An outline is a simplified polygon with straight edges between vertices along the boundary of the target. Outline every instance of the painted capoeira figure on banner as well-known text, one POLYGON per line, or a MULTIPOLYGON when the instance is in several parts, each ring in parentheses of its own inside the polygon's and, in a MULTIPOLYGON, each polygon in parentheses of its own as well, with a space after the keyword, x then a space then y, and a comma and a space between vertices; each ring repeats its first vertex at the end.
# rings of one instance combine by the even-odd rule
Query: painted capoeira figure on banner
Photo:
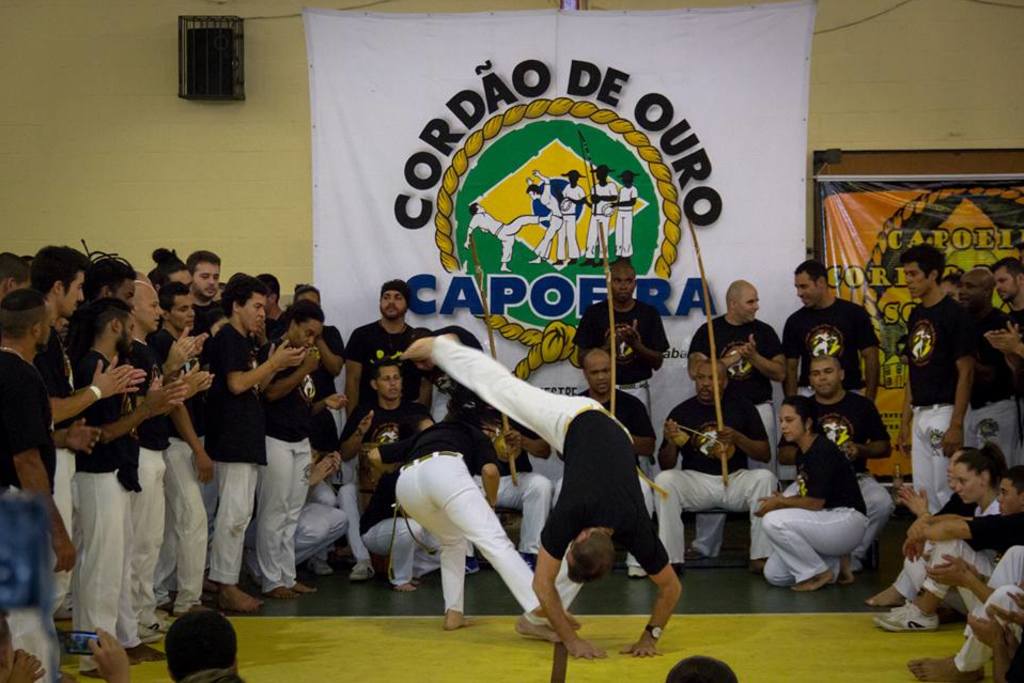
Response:
POLYGON ((593 170, 596 177, 595 187, 591 189, 590 201, 592 209, 587 235, 587 240, 584 265, 597 265, 601 262, 600 243, 598 229, 603 233, 604 244, 608 245, 610 221, 614 211, 619 192, 614 183, 608 181, 608 175, 611 170, 606 165, 602 164, 593 170))
MULTIPOLYGON (((556 236, 562 232, 564 219, 560 202, 555 197, 552 192, 550 179, 541 174, 539 170, 534 170, 531 174, 540 181, 541 194, 540 201, 550 212, 548 217, 549 221, 544 237, 535 250, 536 256, 531 262, 535 264, 549 259, 551 245, 556 236)), ((531 180, 527 178, 527 184, 533 187, 539 187, 532 184, 531 180)), ((558 266, 562 263, 562 256, 558 256, 558 266)), ((528 192, 532 191, 528 187, 528 192)))
POLYGON ((581 255, 577 235, 577 208, 586 203, 586 191, 578 184, 581 174, 573 169, 563 175, 570 183, 562 189, 561 211, 563 215, 562 228, 558 236, 557 256, 560 262, 566 262, 579 259, 581 255))
MULTIPOLYGON (((477 203, 473 203, 468 207, 472 216, 469 224, 464 246, 468 249, 471 243, 470 238, 474 230, 479 229, 495 236, 501 243, 502 249, 500 271, 505 272, 511 272, 508 264, 511 259, 516 236, 522 228, 528 225, 539 224, 541 218, 533 214, 520 216, 508 223, 503 223, 489 214, 477 203)), ((538 187, 535 192, 540 193, 541 191, 538 187)))
POLYGON ((616 221, 616 244, 615 253, 617 257, 628 258, 633 255, 632 232, 634 207, 637 200, 638 193, 633 184, 635 174, 628 169, 619 174, 623 184, 618 193, 616 221))

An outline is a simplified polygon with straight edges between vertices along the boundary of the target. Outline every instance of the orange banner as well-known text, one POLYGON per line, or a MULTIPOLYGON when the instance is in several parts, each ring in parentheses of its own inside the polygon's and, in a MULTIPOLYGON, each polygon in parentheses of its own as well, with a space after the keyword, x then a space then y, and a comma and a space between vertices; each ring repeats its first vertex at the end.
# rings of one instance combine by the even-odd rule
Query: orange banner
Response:
POLYGON ((893 439, 894 449, 891 458, 870 462, 871 472, 889 476, 897 463, 903 475, 910 473, 910 456, 895 449, 904 398, 906 367, 900 357, 900 347, 907 332, 905 323, 914 305, 905 287, 898 257, 905 249, 925 242, 944 250, 947 261, 946 274, 966 271, 977 266, 989 265, 1006 256, 1019 257, 1018 246, 1024 237, 1024 180, 1009 181, 884 183, 852 181, 818 181, 817 186, 821 207, 820 224, 824 262, 830 266, 830 283, 841 297, 863 304, 873 320, 881 343, 881 382, 876 404, 893 439))

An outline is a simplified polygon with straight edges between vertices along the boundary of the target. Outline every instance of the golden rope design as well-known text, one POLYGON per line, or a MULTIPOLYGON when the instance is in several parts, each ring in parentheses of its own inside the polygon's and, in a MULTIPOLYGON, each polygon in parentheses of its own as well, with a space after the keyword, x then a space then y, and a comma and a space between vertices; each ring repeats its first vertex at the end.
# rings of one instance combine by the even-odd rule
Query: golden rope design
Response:
MULTIPOLYGON (((645 133, 638 130, 632 122, 621 117, 613 110, 599 108, 595 103, 562 97, 553 99, 539 99, 511 107, 503 113, 495 115, 468 136, 464 146, 457 150, 443 176, 436 200, 435 242, 441 254, 441 263, 447 272, 459 272, 461 268, 455 250, 452 216, 455 196, 469 167, 471 159, 480 154, 486 143, 496 137, 504 128, 516 125, 524 119, 536 119, 542 116, 584 119, 608 128, 636 150, 637 155, 646 162, 662 201, 661 210, 665 218, 662 241, 654 268, 655 275, 667 279, 678 256, 677 247, 681 237, 680 221, 682 213, 678 203, 679 193, 673 182, 672 171, 662 160, 662 155, 645 133)), ((579 367, 578 354, 574 342, 576 329, 557 321, 552 321, 542 330, 525 327, 501 315, 492 315, 484 322, 508 340, 520 342, 529 348, 528 354, 515 367, 515 375, 524 380, 543 364, 566 360, 579 367)))

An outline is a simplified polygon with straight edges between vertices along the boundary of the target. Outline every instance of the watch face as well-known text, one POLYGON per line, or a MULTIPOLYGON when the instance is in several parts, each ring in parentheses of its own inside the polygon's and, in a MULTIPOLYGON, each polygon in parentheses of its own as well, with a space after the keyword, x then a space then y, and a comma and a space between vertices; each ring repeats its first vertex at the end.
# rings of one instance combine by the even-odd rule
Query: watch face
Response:
POLYGON ((648 629, 654 639, 659 639, 662 634, 662 627, 652 627, 648 629))

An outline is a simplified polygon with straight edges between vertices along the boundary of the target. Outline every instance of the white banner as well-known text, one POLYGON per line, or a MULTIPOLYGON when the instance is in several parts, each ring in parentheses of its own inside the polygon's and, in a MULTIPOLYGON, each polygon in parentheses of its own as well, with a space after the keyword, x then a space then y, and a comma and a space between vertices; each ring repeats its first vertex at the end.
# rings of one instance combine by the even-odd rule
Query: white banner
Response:
POLYGON ((438 15, 369 14, 307 9, 304 15, 309 59, 313 126, 314 268, 330 320, 345 333, 378 317, 378 286, 388 278, 405 278, 413 289, 410 323, 430 327, 458 324, 487 339, 466 239, 472 225, 484 270, 501 360, 537 385, 561 392, 584 385, 580 371, 571 364, 575 328, 585 307, 605 297, 601 266, 585 263, 586 247, 607 224, 611 256, 629 252, 638 274, 637 296, 660 311, 671 346, 653 381, 655 426, 674 404, 693 393, 684 360, 691 336, 704 319, 700 281, 686 226, 687 217, 697 226, 716 311, 723 313, 725 288, 735 279, 749 279, 761 290, 761 318, 780 331, 785 317, 800 305, 792 290, 792 270, 804 258, 807 100, 814 3, 810 1, 737 8, 656 12, 530 12, 438 15), (587 204, 568 200, 590 194, 592 183, 637 199, 631 207, 597 204, 594 221, 587 204), (606 180, 591 178, 600 165, 610 168, 606 180))

